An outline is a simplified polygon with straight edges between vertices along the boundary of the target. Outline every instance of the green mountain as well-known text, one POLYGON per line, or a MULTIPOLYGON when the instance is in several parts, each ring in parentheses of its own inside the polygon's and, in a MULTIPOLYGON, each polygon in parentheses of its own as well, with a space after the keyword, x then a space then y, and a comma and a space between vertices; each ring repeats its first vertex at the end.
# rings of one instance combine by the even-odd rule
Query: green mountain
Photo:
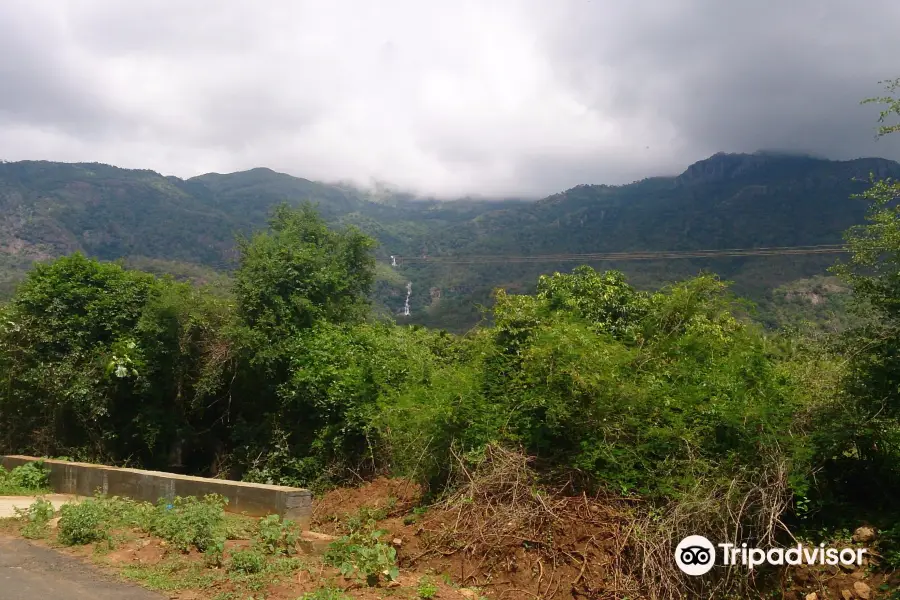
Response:
MULTIPOLYGON (((145 170, 131 170, 93 163, 70 164, 39 161, 0 163, 0 293, 7 293, 31 262, 79 250, 102 259, 124 259, 193 280, 208 281, 233 266, 234 236, 264 225, 269 209, 280 202, 314 201, 330 222, 355 225, 380 240, 378 298, 388 312, 397 312, 406 304, 406 282, 412 283, 409 321, 460 330, 479 319, 478 303, 489 303, 491 290, 499 286, 515 290, 530 290, 540 273, 569 270, 578 263, 506 261, 503 257, 631 251, 716 249, 840 243, 843 230, 862 220, 866 205, 849 197, 865 188, 867 176, 900 176, 900 164, 875 157, 842 162, 773 153, 713 155, 674 177, 654 177, 623 186, 582 185, 538 201, 419 198, 382 187, 372 191, 311 181, 262 168, 231 174, 209 174, 184 180, 145 170), (462 264, 447 259, 477 256, 495 261, 462 264), (399 265, 391 268, 390 256, 399 257, 399 265)), ((598 268, 620 268, 639 286, 652 286, 710 269, 735 282, 736 291, 761 301, 777 286, 822 273, 836 258, 832 255, 741 257, 595 263, 598 268)))
MULTIPOLYGON (((880 177, 900 175, 900 164, 882 159, 863 159, 841 162, 772 153, 752 154, 718 154, 693 165, 678 177, 655 177, 624 186, 582 185, 526 206, 488 212, 463 225, 433 233, 425 244, 429 255, 487 256, 536 255, 567 253, 718 249, 829 244, 841 243, 844 230, 863 220, 866 204, 850 197, 866 188, 870 173, 880 177)), ((594 263, 597 268, 616 268, 626 272, 636 285, 647 287, 697 274, 703 270, 713 271, 735 282, 735 291, 760 301, 774 288, 794 280, 820 274, 838 258, 834 255, 793 255, 594 263)), ((425 307, 426 316, 445 326, 452 325, 452 313, 467 307, 470 298, 487 301, 490 289, 498 285, 530 290, 540 272, 571 269, 572 263, 449 265, 436 263, 432 265, 418 263, 405 268, 414 284, 419 279, 441 288, 439 307, 429 313, 430 290, 421 288, 412 305, 425 307), (466 300, 461 307, 452 308, 463 296, 466 300)))

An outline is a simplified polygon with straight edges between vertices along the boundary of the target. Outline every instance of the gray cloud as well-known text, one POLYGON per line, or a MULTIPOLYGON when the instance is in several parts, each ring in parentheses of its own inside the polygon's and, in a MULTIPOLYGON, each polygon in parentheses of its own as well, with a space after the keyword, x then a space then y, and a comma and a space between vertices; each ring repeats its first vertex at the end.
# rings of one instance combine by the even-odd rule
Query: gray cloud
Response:
POLYGON ((841 159, 874 154, 900 160, 900 140, 874 141, 876 107, 859 105, 860 98, 879 93, 878 80, 900 76, 900 39, 894 34, 900 7, 894 0, 872 0, 863 7, 838 0, 633 0, 627 3, 610 0, 458 0, 447 2, 333 0, 329 2, 176 0, 3 0, 0 13, 0 158, 98 161, 185 176, 266 166, 315 180, 384 180, 427 193, 544 195, 581 183, 620 183, 655 174, 674 173, 715 151, 798 150, 841 159))

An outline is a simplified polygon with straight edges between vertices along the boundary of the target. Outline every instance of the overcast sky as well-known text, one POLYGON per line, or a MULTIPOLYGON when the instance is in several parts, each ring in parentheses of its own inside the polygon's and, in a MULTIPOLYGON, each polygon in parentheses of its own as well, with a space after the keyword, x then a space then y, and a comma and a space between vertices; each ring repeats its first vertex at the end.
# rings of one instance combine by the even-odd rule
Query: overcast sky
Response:
POLYGON ((430 194, 544 195, 582 183, 623 183, 651 175, 677 173, 690 163, 718 151, 797 150, 838 158, 879 155, 900 160, 900 139, 873 140, 878 108, 858 105, 861 98, 880 93, 879 80, 900 77, 900 1, 889 0, 319 0, 0 0, 0 158, 103 162, 187 177, 207 172, 228 172, 262 166, 316 180, 386 181, 430 194))

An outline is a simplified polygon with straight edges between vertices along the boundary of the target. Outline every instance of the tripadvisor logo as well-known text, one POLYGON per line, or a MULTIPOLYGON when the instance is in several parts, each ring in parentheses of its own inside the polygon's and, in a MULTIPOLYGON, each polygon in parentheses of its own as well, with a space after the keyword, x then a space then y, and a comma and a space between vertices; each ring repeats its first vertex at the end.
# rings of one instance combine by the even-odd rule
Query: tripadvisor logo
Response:
POLYGON ((677 545, 675 552, 676 565, 685 573, 692 576, 702 575, 711 570, 715 563, 716 551, 712 543, 705 536, 693 535, 685 538, 677 545))
POLYGON ((861 566, 866 549, 856 548, 826 548, 824 542, 818 546, 806 546, 799 544, 790 548, 773 548, 766 550, 755 548, 748 548, 746 544, 719 543, 715 546, 707 538, 697 535, 685 537, 677 546, 674 555, 675 561, 680 570, 688 575, 697 576, 707 573, 716 565, 727 566, 741 565, 750 570, 765 564, 778 566, 783 565, 846 565, 861 566))

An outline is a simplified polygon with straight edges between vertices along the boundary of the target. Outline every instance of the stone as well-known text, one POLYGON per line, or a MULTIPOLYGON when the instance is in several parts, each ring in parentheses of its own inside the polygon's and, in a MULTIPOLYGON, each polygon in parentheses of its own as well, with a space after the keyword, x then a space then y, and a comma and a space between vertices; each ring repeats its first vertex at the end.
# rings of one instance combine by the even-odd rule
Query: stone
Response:
POLYGON ((868 600, 872 597, 871 588, 865 583, 861 581, 856 581, 853 586, 854 592, 863 600, 868 600))
POLYGON ((328 549, 331 543, 338 539, 333 536, 317 532, 307 531, 302 531, 298 541, 298 545, 305 554, 316 556, 323 555, 328 549))
POLYGON ((400 538, 395 538, 392 540, 392 544, 396 547, 401 547, 402 545, 402 539, 400 538))
POLYGON ((805 600, 818 600, 818 595, 815 591, 805 596, 805 600))
POLYGON ((852 541, 858 543, 868 543, 873 541, 877 536, 875 531, 873 528, 866 526, 862 526, 855 530, 852 537, 852 541))
POLYGON ((850 590, 846 589, 842 589, 841 594, 842 600, 853 600, 853 594, 850 590))

